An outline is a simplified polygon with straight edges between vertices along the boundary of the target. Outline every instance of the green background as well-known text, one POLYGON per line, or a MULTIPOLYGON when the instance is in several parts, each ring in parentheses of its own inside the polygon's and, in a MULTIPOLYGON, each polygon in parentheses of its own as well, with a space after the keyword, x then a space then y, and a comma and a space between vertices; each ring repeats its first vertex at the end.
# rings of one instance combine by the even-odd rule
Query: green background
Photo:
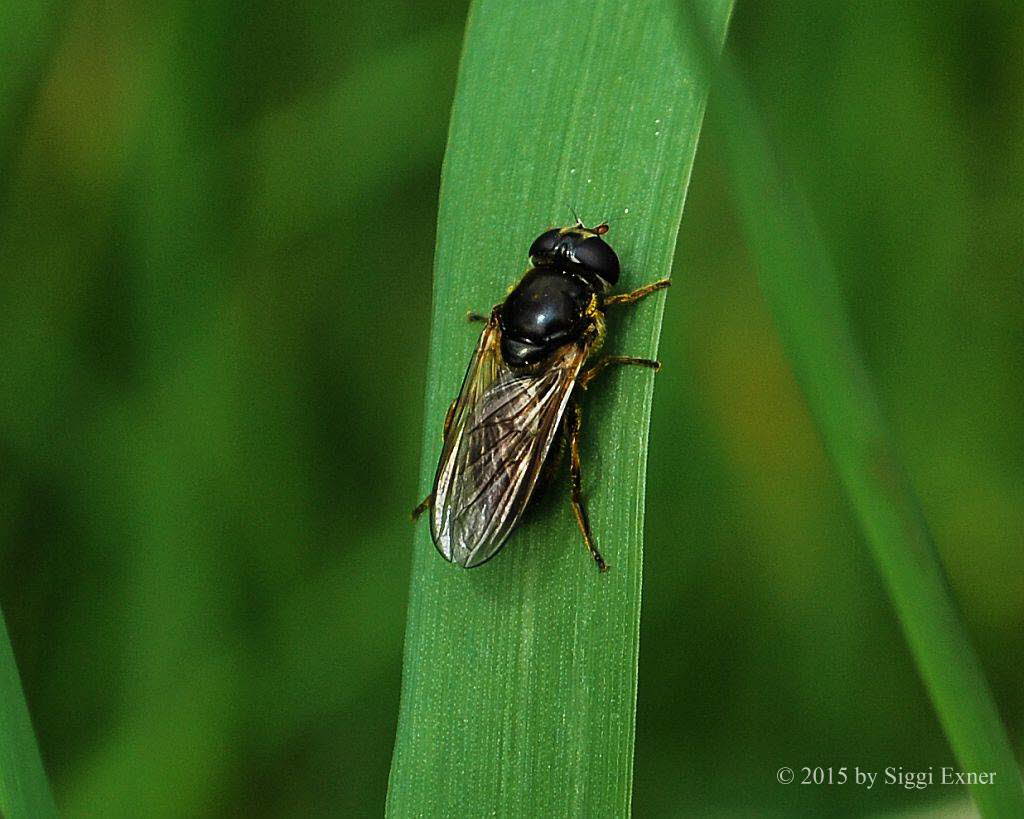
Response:
MULTIPOLYGON (((68 814, 376 814, 382 810, 397 710, 419 451, 438 179, 466 7, 460 4, 10 3, 0 20, 0 600, 57 804, 68 814)), ((651 434, 634 803, 637 816, 747 812, 872 814, 965 799, 963 789, 778 785, 779 766, 955 767, 854 520, 810 421, 769 318, 736 214, 713 92, 687 204, 665 320, 651 434)), ((797 0, 783 4, 737 3, 729 44, 763 108, 779 163, 805 193, 837 265, 855 328, 1019 757, 1024 723, 1024 286, 1024 71, 1024 20, 1016 3, 827 4, 797 0)), ((557 22, 542 36, 572 36, 572 26, 557 22)))

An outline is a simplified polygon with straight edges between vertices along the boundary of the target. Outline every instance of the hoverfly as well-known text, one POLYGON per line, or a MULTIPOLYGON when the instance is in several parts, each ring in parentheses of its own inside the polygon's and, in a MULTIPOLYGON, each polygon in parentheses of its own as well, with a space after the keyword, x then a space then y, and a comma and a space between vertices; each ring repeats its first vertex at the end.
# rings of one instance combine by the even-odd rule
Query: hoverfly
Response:
POLYGON ((606 223, 588 229, 578 218, 575 225, 542 232, 529 249, 531 268, 489 316, 470 314, 469 319, 486 323, 457 398, 450 406, 444 422, 443 446, 431 494, 413 512, 414 519, 429 508, 432 539, 439 552, 449 561, 469 569, 485 563, 501 549, 528 504, 554 443, 560 438, 569 445, 572 509, 588 550, 602 573, 608 568, 595 543, 583 499, 579 445, 581 413, 576 393, 610 365, 638 365, 658 371, 659 361, 623 356, 604 356, 584 370, 585 363, 604 343, 606 307, 633 303, 671 284, 666 278, 622 295, 606 295, 619 278, 620 266, 616 252, 601 238, 609 231, 606 223))

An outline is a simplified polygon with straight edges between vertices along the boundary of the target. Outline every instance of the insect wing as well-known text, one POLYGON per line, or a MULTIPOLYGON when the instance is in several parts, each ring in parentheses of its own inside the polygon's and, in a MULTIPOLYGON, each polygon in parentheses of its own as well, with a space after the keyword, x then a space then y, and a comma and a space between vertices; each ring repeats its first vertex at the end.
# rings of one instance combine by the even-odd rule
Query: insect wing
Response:
POLYGON ((457 400, 448 420, 437 474, 435 478, 435 493, 440 488, 442 475, 451 470, 470 415, 482 396, 495 382, 501 372, 508 372, 500 353, 500 330, 496 321, 491 320, 482 332, 466 374, 457 400))
POLYGON ((437 473, 431 523, 434 543, 445 558, 465 567, 474 567, 493 557, 504 543, 529 500, 569 400, 578 373, 587 356, 588 344, 567 344, 539 374, 514 374, 501 360, 498 348, 500 330, 489 327, 483 334, 456 406, 437 473))
POLYGON ((465 551, 454 548, 459 539, 450 532, 453 522, 450 506, 454 499, 458 484, 460 450, 468 430, 472 428, 471 418, 481 399, 494 384, 511 376, 500 354, 500 330, 496 321, 492 319, 482 333, 466 374, 459 394, 448 421, 440 459, 435 479, 431 512, 431 534, 436 547, 447 560, 465 565, 465 551))

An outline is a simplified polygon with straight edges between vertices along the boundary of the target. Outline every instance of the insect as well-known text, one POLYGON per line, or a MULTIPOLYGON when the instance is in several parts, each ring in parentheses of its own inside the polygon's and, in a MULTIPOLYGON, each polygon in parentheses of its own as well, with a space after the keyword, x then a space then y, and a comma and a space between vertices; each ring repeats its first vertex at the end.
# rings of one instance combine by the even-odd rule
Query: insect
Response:
POLYGON ((577 217, 576 225, 544 231, 529 249, 531 267, 489 316, 470 314, 468 319, 485 324, 459 393, 448 410, 443 429, 443 446, 431 494, 413 511, 414 520, 429 508, 432 539, 439 552, 449 561, 468 569, 485 563, 502 548, 528 504, 554 445, 568 444, 572 508, 583 539, 600 572, 608 568, 594 540, 583 498, 579 444, 581 413, 578 396, 608 366, 637 365, 658 371, 659 361, 623 356, 603 356, 585 369, 588 360, 601 348, 605 335, 605 309, 632 303, 671 284, 666 278, 625 294, 607 295, 620 277, 619 257, 602 237, 609 231, 606 223, 588 229, 577 217))

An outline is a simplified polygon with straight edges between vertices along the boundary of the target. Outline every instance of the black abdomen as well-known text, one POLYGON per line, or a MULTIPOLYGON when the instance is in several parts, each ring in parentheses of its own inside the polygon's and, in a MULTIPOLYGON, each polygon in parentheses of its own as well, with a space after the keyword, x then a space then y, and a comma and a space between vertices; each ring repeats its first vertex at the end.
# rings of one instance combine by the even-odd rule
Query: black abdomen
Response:
POLYGON ((578 336, 586 324, 586 311, 594 292, 591 286, 577 277, 550 267, 540 267, 529 271, 503 303, 500 314, 503 358, 511 366, 524 366, 541 360, 560 346, 578 336))

